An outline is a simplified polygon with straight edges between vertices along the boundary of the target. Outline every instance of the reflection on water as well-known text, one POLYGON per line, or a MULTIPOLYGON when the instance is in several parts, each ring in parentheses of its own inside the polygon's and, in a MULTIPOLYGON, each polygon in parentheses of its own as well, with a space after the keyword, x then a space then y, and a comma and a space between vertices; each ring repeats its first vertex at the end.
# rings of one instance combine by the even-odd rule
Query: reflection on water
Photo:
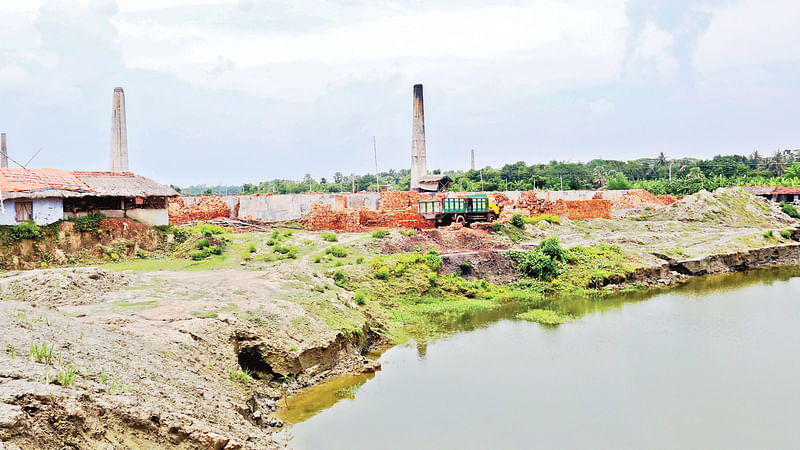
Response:
POLYGON ((300 393, 278 415, 291 424, 297 448, 531 448, 742 448, 791 447, 800 433, 786 429, 798 417, 795 405, 800 398, 800 359, 796 358, 800 333, 800 267, 795 266, 697 278, 672 289, 622 294, 603 298, 571 298, 560 301, 562 311, 580 319, 552 330, 531 323, 505 320, 525 309, 515 304, 450 320, 453 331, 472 331, 425 343, 415 343, 390 349, 380 358, 384 368, 380 374, 344 375, 300 393))

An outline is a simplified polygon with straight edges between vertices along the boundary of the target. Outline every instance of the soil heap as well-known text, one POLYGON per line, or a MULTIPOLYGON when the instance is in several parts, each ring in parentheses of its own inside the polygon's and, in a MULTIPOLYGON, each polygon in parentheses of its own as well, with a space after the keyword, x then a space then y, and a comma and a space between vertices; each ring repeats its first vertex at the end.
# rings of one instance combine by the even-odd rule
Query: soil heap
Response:
POLYGON ((781 211, 777 205, 765 199, 750 194, 738 188, 720 188, 712 193, 704 190, 679 200, 667 207, 659 210, 647 217, 654 220, 676 220, 686 222, 706 222, 739 227, 743 226, 764 227, 770 227, 779 224, 791 225, 797 222, 781 211))

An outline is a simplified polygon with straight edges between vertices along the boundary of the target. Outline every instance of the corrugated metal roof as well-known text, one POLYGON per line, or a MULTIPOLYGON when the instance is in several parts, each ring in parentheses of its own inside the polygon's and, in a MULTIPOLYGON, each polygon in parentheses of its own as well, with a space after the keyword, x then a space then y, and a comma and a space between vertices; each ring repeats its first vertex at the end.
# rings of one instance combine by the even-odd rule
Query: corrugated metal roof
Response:
POLYGON ((770 195, 775 191, 776 187, 774 186, 745 186, 739 188, 753 195, 770 195))
POLYGON ((773 192, 773 194, 778 195, 800 195, 800 187, 777 187, 773 192))
POLYGON ((170 197, 179 195, 176 191, 153 180, 130 172, 105 172, 71 171, 51 169, 0 168, 0 189, 4 198, 10 199, 17 198, 56 198, 94 196, 135 197, 165 196, 170 197))

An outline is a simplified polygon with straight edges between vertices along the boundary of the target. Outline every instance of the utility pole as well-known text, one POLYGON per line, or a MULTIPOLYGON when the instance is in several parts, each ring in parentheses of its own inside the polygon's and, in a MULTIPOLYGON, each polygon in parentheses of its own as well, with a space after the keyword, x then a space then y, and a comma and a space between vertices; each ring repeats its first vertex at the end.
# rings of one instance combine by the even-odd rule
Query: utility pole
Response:
POLYGON ((563 191, 563 176, 560 175, 561 190, 563 191))
POLYGON ((376 192, 380 194, 380 188, 378 171, 377 154, 376 142, 376 138, 377 137, 373 136, 374 157, 375 163, 376 185, 376 192))
POLYGON ((670 162, 669 167, 669 179, 671 182, 672 178, 672 168, 673 162, 670 162))
POLYGON ((484 183, 482 175, 482 168, 480 172, 481 187, 481 191, 484 191, 484 183))
POLYGON ((353 174, 351 175, 352 183, 352 192, 354 195, 355 191, 355 174, 353 174))

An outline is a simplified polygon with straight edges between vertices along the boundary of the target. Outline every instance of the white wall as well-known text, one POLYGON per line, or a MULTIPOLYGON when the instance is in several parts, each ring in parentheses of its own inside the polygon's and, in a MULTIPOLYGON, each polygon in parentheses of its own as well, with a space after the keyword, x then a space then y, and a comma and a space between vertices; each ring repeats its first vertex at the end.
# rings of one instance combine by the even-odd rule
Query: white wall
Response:
MULTIPOLYGON (((36 199, 30 200, 33 204, 33 220, 39 225, 46 225, 55 222, 64 218, 63 205, 62 199, 58 198, 47 198, 43 199, 36 199)), ((12 200, 7 200, 3 201, 5 212, 0 211, 0 225, 16 225, 16 212, 15 203, 16 199, 12 200)), ((24 199, 17 199, 20 201, 29 201, 24 199)))
POLYGON ((162 209, 130 209, 126 211, 128 217, 138 221, 148 226, 163 225, 169 225, 169 216, 167 208, 162 209))

